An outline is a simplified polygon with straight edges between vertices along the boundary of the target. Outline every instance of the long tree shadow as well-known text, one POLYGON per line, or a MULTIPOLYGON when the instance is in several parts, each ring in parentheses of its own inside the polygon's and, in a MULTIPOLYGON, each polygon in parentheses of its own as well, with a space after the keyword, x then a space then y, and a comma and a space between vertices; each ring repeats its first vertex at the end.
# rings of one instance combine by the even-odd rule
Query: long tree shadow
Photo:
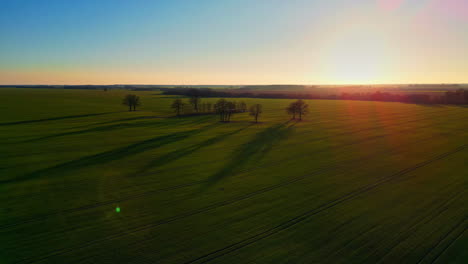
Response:
POLYGON ((234 152, 231 160, 220 170, 209 178, 208 179, 206 185, 203 187, 208 187, 213 185, 225 178, 235 174, 252 162, 256 163, 262 159, 264 155, 271 151, 274 145, 275 144, 289 137, 293 131, 295 122, 294 124, 289 121, 285 123, 272 126, 255 135, 253 139, 242 145, 234 152))
POLYGON ((123 118, 106 121, 102 122, 87 124, 74 127, 72 128, 84 128, 92 126, 102 125, 113 124, 119 122, 132 121, 148 119, 163 119, 167 117, 161 116, 139 116, 137 117, 123 118))
MULTIPOLYGON (((116 125, 115 123, 129 121, 133 121, 144 120, 153 119, 151 120, 159 119, 159 121, 153 123, 159 126, 175 125, 175 124, 179 125, 196 124, 212 120, 213 118, 208 117, 190 118, 181 118, 174 116, 175 117, 151 116, 144 116, 142 117, 123 118, 96 123, 83 125, 75 127, 73 128, 83 128, 109 124, 116 125)), ((153 122, 152 120, 148 122, 153 122)))
POLYGON ((143 152, 182 140, 199 133, 214 125, 208 125, 197 129, 170 134, 168 135, 160 136, 145 140, 112 150, 96 154, 83 157, 78 159, 63 163, 47 168, 38 170, 28 174, 18 177, 12 179, 0 180, 0 184, 25 181, 31 179, 35 179, 46 176, 53 176, 58 174, 62 174, 79 169, 95 165, 102 164, 120 159, 125 157, 143 152))
POLYGON ((202 148, 204 148, 222 141, 228 137, 237 133, 238 133, 252 125, 245 126, 246 127, 232 131, 228 133, 222 134, 215 137, 210 138, 200 143, 189 146, 181 149, 175 150, 160 157, 152 161, 135 174, 140 175, 146 172, 152 168, 167 164, 175 161, 191 154, 202 148))
POLYGON ((86 114, 78 115, 74 115, 58 117, 48 118, 32 120, 18 121, 12 122, 0 123, 0 126, 17 125, 21 124, 40 123, 38 122, 53 121, 66 119, 77 118, 86 117, 104 115, 114 113, 119 113, 117 112, 105 112, 103 113, 86 114))
MULTIPOLYGON (((171 120, 167 122, 155 121, 144 121, 133 123, 121 123, 102 126, 86 129, 75 131, 66 132, 58 133, 28 140, 22 141, 22 143, 26 143, 46 140, 58 137, 67 136, 78 135, 87 133, 113 131, 111 130, 130 128, 140 128, 157 127, 159 128, 165 126, 171 125, 175 125, 179 120, 175 120, 173 121, 171 120)), ((130 119, 120 119, 123 120, 137 120, 140 118, 132 118, 130 119)), ((203 122, 206 120, 198 120, 198 122, 203 122)))
POLYGON ((77 135, 88 133, 97 132, 103 132, 110 131, 118 129, 133 128, 150 127, 156 125, 156 122, 141 122, 137 123, 122 123, 110 125, 96 127, 82 130, 66 132, 58 133, 37 138, 22 141, 21 143, 27 143, 32 142, 41 141, 58 137, 77 135))

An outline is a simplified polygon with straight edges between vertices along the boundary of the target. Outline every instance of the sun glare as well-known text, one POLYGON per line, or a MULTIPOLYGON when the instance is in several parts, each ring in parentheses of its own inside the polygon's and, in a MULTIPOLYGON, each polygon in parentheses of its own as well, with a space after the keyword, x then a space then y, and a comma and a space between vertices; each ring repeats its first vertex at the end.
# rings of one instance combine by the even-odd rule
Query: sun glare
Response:
POLYGON ((339 84, 357 84, 378 83, 383 81, 387 66, 390 62, 390 49, 384 39, 378 33, 366 32, 354 32, 338 37, 330 46, 326 59, 327 63, 327 75, 332 82, 339 84))

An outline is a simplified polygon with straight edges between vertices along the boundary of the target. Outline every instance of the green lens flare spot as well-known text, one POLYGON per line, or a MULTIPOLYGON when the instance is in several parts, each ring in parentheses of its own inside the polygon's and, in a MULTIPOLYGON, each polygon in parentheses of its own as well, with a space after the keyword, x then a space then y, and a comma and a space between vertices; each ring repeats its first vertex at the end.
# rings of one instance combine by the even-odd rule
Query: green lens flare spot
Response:
POLYGON ((120 207, 116 207, 115 211, 118 213, 121 211, 120 207))

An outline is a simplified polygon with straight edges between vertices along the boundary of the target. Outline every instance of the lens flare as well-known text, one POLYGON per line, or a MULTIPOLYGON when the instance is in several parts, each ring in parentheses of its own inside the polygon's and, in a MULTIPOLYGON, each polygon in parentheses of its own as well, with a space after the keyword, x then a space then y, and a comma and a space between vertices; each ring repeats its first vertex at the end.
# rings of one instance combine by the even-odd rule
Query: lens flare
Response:
POLYGON ((403 4, 404 0, 378 0, 378 4, 380 8, 386 11, 394 11, 396 10, 403 4))
POLYGON ((468 1, 464 0, 433 0, 430 4, 431 11, 434 13, 438 13, 443 14, 450 17, 462 19, 465 21, 468 21, 468 1))

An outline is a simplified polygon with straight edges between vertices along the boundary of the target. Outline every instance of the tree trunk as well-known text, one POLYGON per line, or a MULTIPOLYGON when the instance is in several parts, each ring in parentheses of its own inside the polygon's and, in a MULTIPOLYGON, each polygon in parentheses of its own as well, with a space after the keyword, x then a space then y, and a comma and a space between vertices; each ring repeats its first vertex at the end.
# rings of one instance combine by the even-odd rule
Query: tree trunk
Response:
POLYGON ((132 107, 133 106, 129 105, 129 111, 132 111, 132 107))

